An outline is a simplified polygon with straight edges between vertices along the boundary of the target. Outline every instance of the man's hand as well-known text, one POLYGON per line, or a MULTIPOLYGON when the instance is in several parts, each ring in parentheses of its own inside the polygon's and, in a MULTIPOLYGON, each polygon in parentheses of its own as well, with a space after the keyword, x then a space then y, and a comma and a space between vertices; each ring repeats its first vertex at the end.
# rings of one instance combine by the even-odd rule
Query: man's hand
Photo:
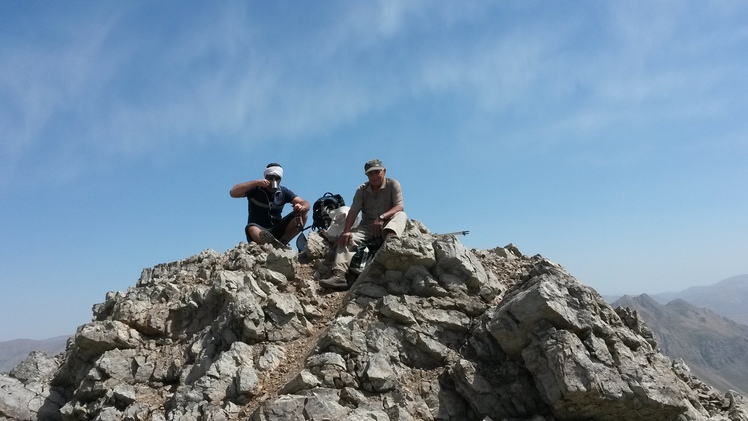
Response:
POLYGON ((293 205, 293 209, 294 213, 299 214, 303 213, 305 210, 305 206, 302 204, 298 203, 293 205))
POLYGON ((349 232, 345 232, 339 235, 337 242, 339 246, 346 247, 351 243, 352 239, 352 234, 349 230, 349 232))
POLYGON ((382 236, 382 232, 384 225, 384 221, 381 219, 377 218, 372 224, 372 232, 373 236, 377 238, 382 236))
POLYGON ((269 180, 262 178, 264 179, 258 179, 257 182, 259 183, 258 186, 264 188, 268 189, 271 187, 271 183, 269 180))

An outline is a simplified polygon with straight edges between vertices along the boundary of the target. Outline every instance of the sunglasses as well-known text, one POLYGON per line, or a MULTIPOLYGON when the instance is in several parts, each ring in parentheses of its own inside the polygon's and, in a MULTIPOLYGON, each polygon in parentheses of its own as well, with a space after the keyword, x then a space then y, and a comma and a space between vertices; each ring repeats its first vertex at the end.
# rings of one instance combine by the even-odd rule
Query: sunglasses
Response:
POLYGON ((265 179, 269 180, 280 181, 281 179, 281 177, 274 175, 269 175, 265 176, 265 179))

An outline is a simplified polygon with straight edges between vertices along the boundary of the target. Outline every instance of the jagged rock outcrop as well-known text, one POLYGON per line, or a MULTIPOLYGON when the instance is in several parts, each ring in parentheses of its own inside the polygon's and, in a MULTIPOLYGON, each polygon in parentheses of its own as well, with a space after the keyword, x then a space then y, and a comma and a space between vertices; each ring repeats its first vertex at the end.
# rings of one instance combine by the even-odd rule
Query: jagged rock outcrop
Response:
POLYGON ((8 375, 0 374, 0 421, 11 420, 42 420, 59 418, 59 409, 67 400, 57 389, 50 387, 50 383, 61 363, 60 358, 50 357, 42 352, 34 351, 20 364, 10 371, 8 375))
POLYGON ((44 359, 43 369, 29 370, 33 365, 0 378, 0 419, 125 420, 549 420, 748 420, 745 398, 733 392, 723 396, 694 377, 680 360, 673 362, 659 353, 654 338, 635 312, 624 309, 613 310, 595 291, 578 282, 560 266, 539 256, 524 256, 513 245, 492 250, 468 250, 453 236, 432 235, 421 223, 412 220, 402 238, 387 241, 347 294, 320 291, 316 280, 328 273, 332 248, 316 234, 310 234, 309 256, 301 261, 295 252, 242 243, 223 254, 209 250, 187 259, 144 270, 136 285, 123 292, 108 293, 105 302, 94 307, 94 321, 79 328, 64 356, 44 359))

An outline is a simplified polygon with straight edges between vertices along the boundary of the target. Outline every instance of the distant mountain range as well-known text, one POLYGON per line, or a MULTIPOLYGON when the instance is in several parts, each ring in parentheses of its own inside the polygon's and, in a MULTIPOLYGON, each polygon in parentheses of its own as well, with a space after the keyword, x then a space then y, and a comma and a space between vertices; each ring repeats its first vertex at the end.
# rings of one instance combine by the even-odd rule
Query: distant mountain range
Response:
POLYGON ((723 391, 732 389, 745 395, 748 390, 748 326, 734 322, 708 309, 697 307, 681 299, 677 298, 664 305, 645 294, 636 297, 624 296, 611 305, 615 306, 628 307, 637 311, 646 324, 654 333, 662 353, 672 358, 682 358, 696 376, 723 391))
MULTIPOLYGON (((649 294, 649 297, 664 305, 675 299, 681 299, 698 307, 706 308, 741 324, 748 325, 748 308, 745 304, 748 300, 748 274, 728 278, 712 285, 692 287, 678 292, 669 292, 657 294, 649 294)), ((604 299, 611 304, 622 297, 621 295, 603 295, 604 299)))
POLYGON ((732 389, 745 394, 748 390, 748 310, 744 304, 748 299, 748 274, 729 278, 711 286, 692 287, 680 292, 667 293, 650 296, 644 294, 636 297, 624 296, 612 302, 613 306, 629 307, 638 311, 645 323, 654 332, 663 354, 674 358, 682 358, 697 376, 722 390, 732 389))
POLYGON ((650 296, 662 304, 666 304, 674 299, 679 298, 684 300, 696 306, 709 309, 721 315, 744 325, 748 325, 748 306, 745 305, 748 300, 748 274, 728 278, 713 285, 693 287, 687 289, 679 292, 663 293, 650 296))
POLYGON ((18 364, 27 358, 30 352, 35 351, 42 351, 51 356, 59 354, 65 350, 67 341, 70 336, 61 336, 43 340, 17 339, 9 341, 0 342, 0 373, 6 373, 13 369, 18 364))

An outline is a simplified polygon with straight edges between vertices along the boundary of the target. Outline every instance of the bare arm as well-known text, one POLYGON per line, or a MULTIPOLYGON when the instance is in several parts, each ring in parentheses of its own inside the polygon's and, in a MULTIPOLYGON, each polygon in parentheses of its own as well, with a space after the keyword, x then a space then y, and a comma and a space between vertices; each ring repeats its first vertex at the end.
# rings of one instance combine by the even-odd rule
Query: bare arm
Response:
POLYGON ((256 180, 240 183, 234 186, 230 191, 230 196, 234 198, 240 198, 245 197, 246 193, 251 189, 258 186, 265 187, 269 187, 270 183, 268 180, 260 179, 256 180))
POLYGON ((385 220, 391 219, 397 212, 404 211, 404 205, 402 191, 400 184, 395 180, 391 180, 392 186, 391 192, 392 192, 393 207, 388 210, 384 213, 382 215, 385 220))
POLYGON ((346 217, 343 233, 347 233, 350 232, 355 222, 358 215, 358 212, 353 212, 349 211, 346 217))
POLYGON ((297 196, 291 202, 295 213, 305 213, 309 211, 310 207, 309 203, 305 200, 297 196))
POLYGON ((337 242, 339 246, 347 246, 351 241, 352 237, 351 230, 355 222, 359 212, 349 211, 346 217, 344 228, 342 232, 338 237, 337 242))
POLYGON ((400 204, 394 206, 382 215, 385 219, 389 219, 397 213, 397 212, 404 211, 404 206, 400 204))

